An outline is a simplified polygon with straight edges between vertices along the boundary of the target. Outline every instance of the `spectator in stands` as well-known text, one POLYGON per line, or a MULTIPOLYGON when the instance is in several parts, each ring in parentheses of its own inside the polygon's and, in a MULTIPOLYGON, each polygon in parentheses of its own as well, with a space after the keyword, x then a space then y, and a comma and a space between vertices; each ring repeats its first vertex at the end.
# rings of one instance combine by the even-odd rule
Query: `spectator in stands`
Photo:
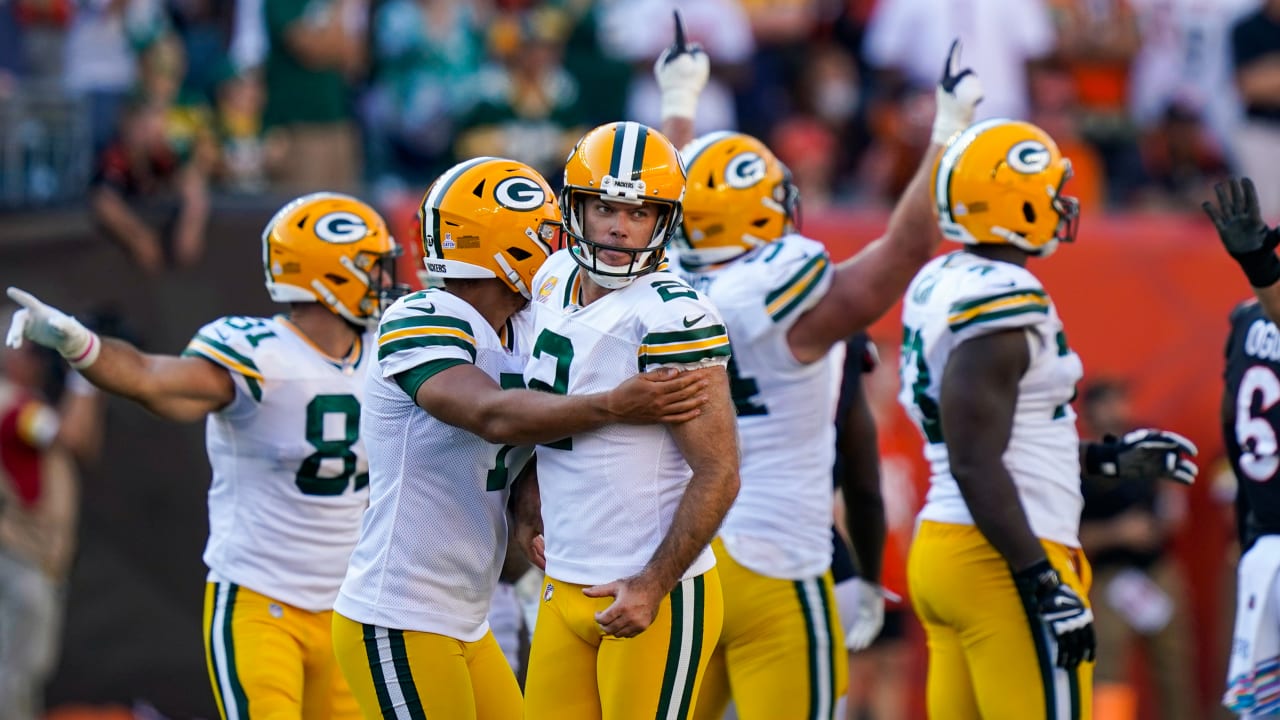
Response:
POLYGON ((227 63, 223 67, 223 74, 217 85, 215 108, 219 149, 215 173, 220 188, 234 192, 258 192, 264 188, 266 180, 265 172, 271 150, 281 147, 269 148, 264 140, 262 129, 262 114, 265 98, 261 80, 255 71, 237 71, 234 65, 227 63))
MULTIPOLYGON (((1137 693, 1128 673, 1128 650, 1134 639, 1144 647, 1157 692, 1158 716, 1163 720, 1190 720, 1202 716, 1197 705, 1185 581, 1168 545, 1171 535, 1185 515, 1186 498, 1181 489, 1155 478, 1136 480, 1086 475, 1082 481, 1084 503, 1079 537, 1093 568, 1092 602, 1097 641, 1094 696, 1096 720, 1128 720, 1137 717, 1137 693)), ((1081 417, 1094 436, 1120 436, 1140 426, 1132 419, 1126 387, 1115 380, 1097 380, 1083 387, 1081 417)))
POLYGON ((283 146, 281 163, 270 168, 275 185, 292 193, 320 190, 347 191, 357 183, 361 163, 357 135, 348 101, 348 79, 363 66, 365 59, 364 29, 360 18, 366 7, 361 0, 270 0, 264 4, 269 45, 264 70, 266 93, 264 125, 283 146))
MULTIPOLYGON (((75 373, 69 376, 60 406, 56 409, 41 397, 50 361, 46 352, 31 345, 15 350, 0 345, 0 707, 6 720, 35 720, 41 716, 44 686, 56 664, 63 608, 63 586, 74 552, 78 497, 78 475, 75 461, 92 459, 100 446, 102 401, 93 387, 75 373)), ((6 306, 0 316, 7 321, 14 309, 6 306)))
POLYGON ((806 79, 805 69, 812 51, 811 42, 819 21, 820 3, 816 0, 739 0, 749 20, 756 48, 750 59, 750 82, 742 84, 737 99, 739 125, 742 131, 757 137, 768 137, 776 126, 794 109, 794 103, 787 90, 806 79))
POLYGON ((1271 223, 1280 219, 1280 0, 1266 0, 1262 7, 1234 25, 1231 32, 1231 44, 1236 83, 1245 107, 1245 119, 1236 134, 1236 156, 1241 174, 1252 178, 1259 191, 1259 201, 1263 219, 1271 223))
POLYGON ((165 134, 165 108, 143 96, 136 96, 125 110, 117 140, 101 155, 89 195, 90 207, 94 218, 143 270, 150 273, 160 272, 166 262, 166 238, 175 263, 183 267, 198 260, 203 251, 205 228, 209 211, 208 187, 204 168, 194 159, 183 164, 165 134), (176 198, 177 208, 172 223, 159 230, 147 223, 131 203, 154 198, 176 198))
POLYGON ((497 62, 486 67, 477 78, 477 102, 460 121, 456 147, 458 157, 501 156, 528 163, 549 179, 561 175, 565 158, 586 129, 579 107, 579 86, 560 61, 569 20, 559 11, 545 7, 518 15, 508 14, 492 26, 490 44, 497 62))
POLYGON ((1137 17, 1128 0, 1047 0, 1057 36, 1055 58, 1072 77, 1075 87, 1079 133, 1103 160, 1109 205, 1129 203, 1146 180, 1137 141, 1137 128, 1128 113, 1129 69, 1141 43, 1137 17))
POLYGON ((375 11, 372 30, 373 78, 362 108, 367 130, 368 167, 365 174, 381 189, 398 178, 418 192, 453 162, 451 152, 459 117, 473 104, 477 90, 475 76, 485 58, 484 38, 481 31, 485 19, 474 5, 458 0, 388 0, 375 11))
POLYGON ((1072 191, 1084 212, 1100 212, 1104 206, 1107 183, 1103 160, 1098 151, 1081 133, 1079 122, 1079 105, 1075 78, 1058 60, 1041 63, 1030 73, 1030 95, 1032 103, 1032 120, 1056 140, 1062 153, 1071 159, 1073 172, 1071 182, 1072 191))
POLYGON ((1028 62, 1047 56, 1054 48, 1054 31, 1045 0, 976 0, 964 3, 927 0, 880 0, 866 30, 863 49, 868 63, 888 74, 878 80, 884 84, 903 84, 911 88, 932 90, 937 80, 937 70, 952 37, 959 37, 963 44, 967 61, 983 80, 985 97, 978 109, 977 120, 998 117, 1024 120, 1029 118, 1027 68, 1028 62))
POLYGON ((696 135, 719 130, 731 130, 737 128, 737 111, 731 87, 745 80, 745 69, 752 57, 754 43, 748 16, 737 0, 629 0, 625 2, 602 3, 600 25, 602 51, 608 56, 633 63, 635 68, 628 93, 626 117, 656 127, 660 126, 662 105, 659 90, 652 74, 653 62, 670 43, 673 35, 673 9, 680 9, 689 42, 698 42, 715 61, 711 69, 711 78, 699 97, 694 131, 696 135))
MULTIPOLYGON (((1172 106, 1179 115, 1197 118, 1217 147, 1215 154, 1230 159, 1232 137, 1242 118, 1240 99, 1234 83, 1229 46, 1231 25, 1243 14, 1256 8, 1260 0, 1129 0, 1138 20, 1142 44, 1133 61, 1130 83, 1130 112, 1141 131, 1161 133, 1172 106)), ((1202 147, 1207 143, 1202 139, 1196 143, 1202 147)))

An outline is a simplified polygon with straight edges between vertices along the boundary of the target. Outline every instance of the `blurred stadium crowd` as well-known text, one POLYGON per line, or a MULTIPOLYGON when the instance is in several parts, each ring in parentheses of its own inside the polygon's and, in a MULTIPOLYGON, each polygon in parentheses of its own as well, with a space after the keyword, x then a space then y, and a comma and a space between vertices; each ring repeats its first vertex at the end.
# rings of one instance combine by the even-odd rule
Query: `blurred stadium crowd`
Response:
POLYGON ((1274 40, 1243 21, 1264 3, 1254 0, 550 0, 7 0, 0 11, 0 207, 76 202, 90 185, 93 213, 145 268, 162 264, 157 234, 129 210, 129 201, 167 195, 184 207, 172 235, 175 262, 188 265, 200 255, 209 194, 356 188, 379 205, 419 194, 428 181, 458 158, 490 153, 527 161, 556 182, 556 166, 586 128, 622 117, 657 124, 657 89, 648 69, 671 35, 671 8, 681 6, 691 34, 713 57, 713 81, 700 102, 697 131, 735 128, 762 138, 791 166, 810 211, 834 204, 885 207, 901 192, 927 143, 933 81, 947 38, 958 35, 990 88, 979 114, 1032 120, 1052 133, 1076 167, 1073 189, 1086 208, 1188 208, 1205 196, 1208 183, 1232 169, 1253 176, 1264 189, 1276 163, 1263 162, 1280 143, 1274 40), (1242 98, 1234 78, 1244 68, 1256 68, 1242 98))

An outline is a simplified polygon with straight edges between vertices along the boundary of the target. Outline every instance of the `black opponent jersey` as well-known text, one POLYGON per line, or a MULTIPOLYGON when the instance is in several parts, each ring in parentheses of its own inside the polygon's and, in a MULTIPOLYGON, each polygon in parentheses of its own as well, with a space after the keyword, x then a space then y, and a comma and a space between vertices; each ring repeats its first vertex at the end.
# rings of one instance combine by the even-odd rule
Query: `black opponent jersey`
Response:
POLYGON ((1280 534, 1280 415, 1280 329, 1265 316, 1259 304, 1252 299, 1237 306, 1230 315, 1230 335, 1226 346, 1225 387, 1222 402, 1222 427, 1227 454, 1239 483, 1238 518, 1242 548, 1248 548, 1261 535, 1280 534))

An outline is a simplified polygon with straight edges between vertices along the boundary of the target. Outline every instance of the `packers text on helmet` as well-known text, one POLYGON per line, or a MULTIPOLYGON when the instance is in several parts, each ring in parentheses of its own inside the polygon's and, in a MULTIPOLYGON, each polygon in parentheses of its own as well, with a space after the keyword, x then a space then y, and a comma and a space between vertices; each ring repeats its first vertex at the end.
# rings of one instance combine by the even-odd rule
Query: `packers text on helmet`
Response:
POLYGON ((617 122, 598 127, 585 134, 578 142, 566 162, 561 204, 566 221, 569 247, 574 258, 598 285, 615 290, 628 285, 637 277, 657 269, 665 255, 665 248, 679 224, 686 177, 678 152, 669 140, 656 130, 635 122, 617 122), (586 200, 593 196, 608 202, 635 205, 648 202, 658 208, 658 218, 652 235, 641 248, 624 247, 586 236, 584 211, 586 200), (610 265, 597 258, 600 249, 625 254, 631 259, 624 265, 610 265))
POLYGON ((562 219, 555 195, 543 177, 529 165, 512 160, 482 156, 457 164, 438 177, 428 189, 418 211, 427 277, 435 280, 496 278, 527 299, 531 298, 530 286, 534 275, 550 254, 562 231, 562 219))
POLYGON ((799 195, 788 170, 760 140, 741 133, 723 131, 703 135, 684 149, 688 181, 683 207, 682 231, 674 241, 680 252, 681 262, 688 266, 699 267, 729 261, 752 249, 776 240, 792 231, 797 221, 799 195))
POLYGON ((1009 244, 1035 255, 1046 256, 1055 250, 1059 242, 1072 242, 1076 234, 1079 209, 1077 199, 1061 194, 1063 186, 1072 175, 1071 164, 1048 134, 1031 123, 993 118, 971 126, 953 138, 934 164, 932 184, 940 226, 945 238, 969 244, 1009 244))
POLYGON ((265 226, 262 237, 264 269, 267 289, 274 302, 319 302, 351 323, 362 326, 374 326, 387 306, 408 289, 394 282, 395 262, 399 249, 380 214, 369 205, 353 197, 337 193, 319 192, 300 197, 283 206, 265 226))

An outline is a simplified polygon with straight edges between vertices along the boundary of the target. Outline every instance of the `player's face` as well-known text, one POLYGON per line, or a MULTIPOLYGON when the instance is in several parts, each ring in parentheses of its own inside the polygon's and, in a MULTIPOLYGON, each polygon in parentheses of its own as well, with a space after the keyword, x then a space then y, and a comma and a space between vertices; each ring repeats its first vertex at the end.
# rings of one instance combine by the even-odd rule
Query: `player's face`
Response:
MULTIPOLYGON (((597 197, 589 197, 585 202, 584 212, 585 220, 584 235, 593 242, 633 249, 645 248, 651 241, 659 218, 659 209, 649 203, 632 204, 608 201, 597 197)), ((598 259, 606 264, 626 265, 632 260, 628 254, 600 249, 597 253, 598 259)))

